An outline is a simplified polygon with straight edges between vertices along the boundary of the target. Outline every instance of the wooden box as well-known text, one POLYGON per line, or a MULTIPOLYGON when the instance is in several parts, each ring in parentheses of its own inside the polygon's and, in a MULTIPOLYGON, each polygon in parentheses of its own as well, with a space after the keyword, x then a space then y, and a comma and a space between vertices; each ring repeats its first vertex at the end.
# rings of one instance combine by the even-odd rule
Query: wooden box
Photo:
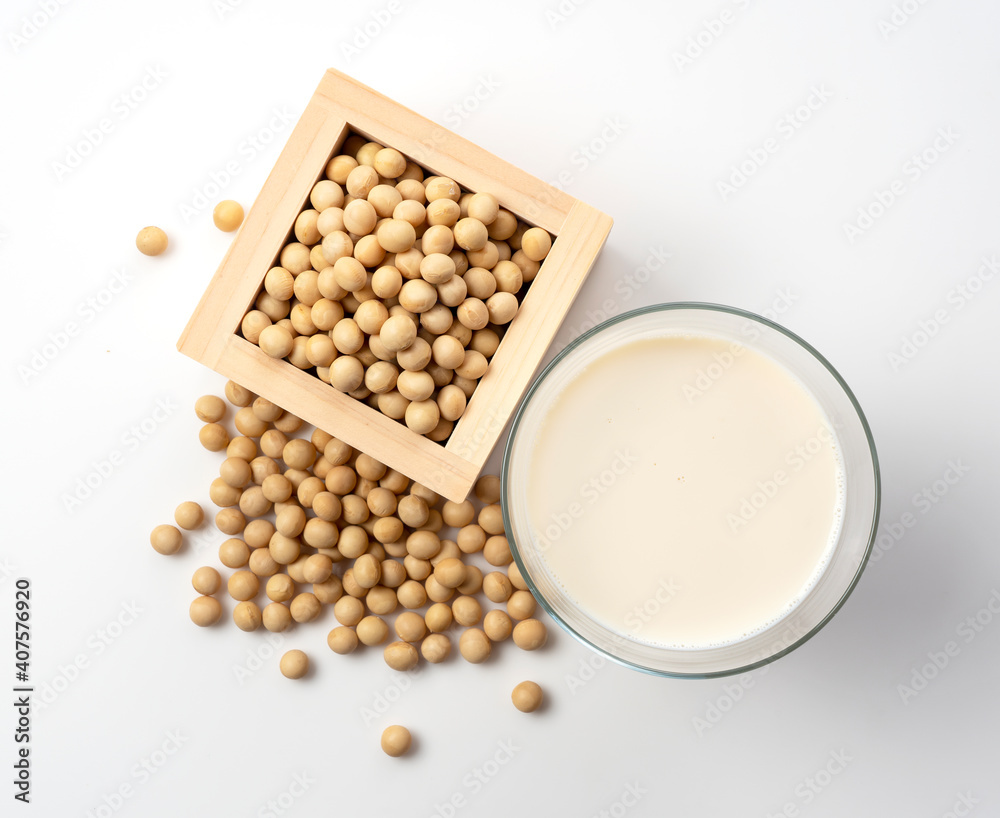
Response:
POLYGON ((502 160, 337 71, 329 70, 321 81, 178 342, 178 350, 452 500, 462 501, 473 485, 558 330, 610 231, 612 218, 502 160), (275 360, 238 334, 242 318, 254 302, 266 274, 276 261, 312 188, 350 131, 394 148, 435 174, 452 178, 468 191, 492 193, 502 206, 527 223, 544 228, 555 237, 551 249, 462 416, 444 445, 434 442, 284 360, 275 360))

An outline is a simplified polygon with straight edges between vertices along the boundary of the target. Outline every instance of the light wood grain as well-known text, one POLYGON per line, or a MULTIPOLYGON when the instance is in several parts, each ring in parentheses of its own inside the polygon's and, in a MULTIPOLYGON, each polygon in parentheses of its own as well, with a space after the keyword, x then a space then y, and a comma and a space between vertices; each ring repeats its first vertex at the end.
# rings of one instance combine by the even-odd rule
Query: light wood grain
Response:
POLYGON ((344 75, 331 69, 326 73, 179 340, 179 350, 450 499, 461 502, 469 492, 538 367, 602 247, 612 223, 609 217, 344 75), (393 146, 436 174, 450 176, 468 191, 489 191, 514 214, 556 236, 549 253, 446 446, 437 444, 284 361, 271 358, 237 334, 242 317, 256 298, 268 269, 273 265, 315 183, 322 176, 325 165, 351 129, 382 145, 393 146))
POLYGON ((558 233, 575 200, 566 193, 513 166, 480 147, 378 93, 349 77, 331 69, 321 81, 316 94, 324 103, 328 111, 349 121, 353 129, 377 142, 394 147, 436 174, 450 177, 471 191, 490 191, 502 205, 552 233, 558 233))
POLYGON ((321 107, 310 104, 302 115, 233 242, 178 342, 180 351, 212 367, 222 353, 228 335, 238 331, 243 317, 256 298, 267 270, 273 266, 315 182, 322 174, 331 151, 341 144, 348 129, 345 121, 329 117, 321 107))
POLYGON ((468 459, 485 462, 507 422, 512 415, 587 276, 611 228, 612 222, 610 217, 581 202, 576 202, 535 279, 531 283, 516 315, 468 404, 466 411, 449 438, 446 449, 468 459))
POLYGON ((448 497, 465 497, 481 469, 473 462, 450 453, 441 445, 410 431, 407 427, 326 384, 310 373, 298 369, 286 361, 270 358, 255 345, 236 335, 229 335, 218 366, 227 376, 254 392, 286 408, 319 428, 355 446, 448 497), (363 446, 352 441, 364 441, 363 446))

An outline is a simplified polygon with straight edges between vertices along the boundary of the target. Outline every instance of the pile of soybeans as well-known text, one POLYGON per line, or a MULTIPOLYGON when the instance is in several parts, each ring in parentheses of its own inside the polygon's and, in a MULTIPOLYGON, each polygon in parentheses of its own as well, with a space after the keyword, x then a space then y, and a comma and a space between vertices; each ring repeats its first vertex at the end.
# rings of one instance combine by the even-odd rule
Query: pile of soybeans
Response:
MULTIPOLYGON (((234 411, 235 436, 227 428, 228 403, 216 395, 199 398, 194 408, 203 425, 199 437, 203 447, 224 456, 208 494, 218 509, 213 523, 229 537, 219 548, 219 562, 231 572, 225 582, 217 567, 200 566, 191 578, 196 595, 189 608, 192 621, 201 627, 213 626, 223 618, 223 606, 218 597, 224 592, 233 600, 232 619, 240 630, 282 632, 317 619, 324 606, 331 606, 338 625, 328 632, 326 642, 334 653, 347 654, 359 649, 381 649, 386 663, 397 671, 409 671, 423 661, 436 664, 448 659, 456 636, 460 655, 471 664, 487 661, 495 644, 509 640, 527 652, 546 644, 547 627, 535 617, 536 603, 512 559, 501 516, 499 477, 488 475, 477 480, 471 500, 450 502, 327 433, 314 429, 307 438, 302 420, 230 381, 224 391, 234 411), (479 553, 491 570, 484 571, 469 558, 479 553)), ((201 527, 206 515, 199 504, 188 500, 176 507, 175 524, 158 525, 149 539, 156 552, 169 555, 181 550, 185 532, 201 527)), ((302 678, 309 671, 308 653, 295 648, 282 657, 279 670, 290 679, 302 678)), ((531 681, 517 686, 512 697, 517 708, 529 712, 541 703, 541 689, 531 681)), ((398 755, 410 745, 396 724, 387 751, 398 755)))
POLYGON ((241 325, 241 334, 271 357, 285 360, 433 441, 446 442, 489 365, 527 289, 553 245, 549 232, 520 221, 488 192, 464 192, 453 179, 430 174, 396 150, 351 134, 325 168, 325 177, 315 183, 284 247, 241 325))

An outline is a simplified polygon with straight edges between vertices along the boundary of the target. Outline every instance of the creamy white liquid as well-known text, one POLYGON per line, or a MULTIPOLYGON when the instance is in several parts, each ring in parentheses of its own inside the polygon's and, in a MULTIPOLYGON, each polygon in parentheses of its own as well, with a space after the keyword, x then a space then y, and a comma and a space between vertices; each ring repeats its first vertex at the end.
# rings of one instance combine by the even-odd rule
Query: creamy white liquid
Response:
POLYGON ((843 472, 837 442, 818 403, 784 368, 762 354, 720 338, 677 336, 630 341, 591 363, 555 399, 534 442, 528 490, 528 517, 548 570, 583 611, 614 631, 651 644, 687 648, 733 643, 772 624, 789 612, 818 580, 838 535, 843 497, 843 472))

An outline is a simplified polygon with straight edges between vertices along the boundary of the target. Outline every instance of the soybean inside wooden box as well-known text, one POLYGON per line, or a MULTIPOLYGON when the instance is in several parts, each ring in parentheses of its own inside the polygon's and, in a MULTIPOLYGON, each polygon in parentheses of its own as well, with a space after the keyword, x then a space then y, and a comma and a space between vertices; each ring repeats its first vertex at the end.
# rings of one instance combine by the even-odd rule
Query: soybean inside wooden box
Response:
POLYGON ((332 68, 325 74, 179 340, 181 352, 450 499, 459 502, 468 494, 540 363, 600 251, 613 223, 610 217, 530 175, 332 68), (239 333, 243 317, 254 304, 268 270, 274 266, 316 181, 324 178, 325 167, 351 132, 397 150, 431 174, 450 178, 468 192, 490 192, 503 207, 529 225, 541 227, 554 237, 551 247, 461 416, 446 441, 433 441, 283 359, 273 359, 239 333))

